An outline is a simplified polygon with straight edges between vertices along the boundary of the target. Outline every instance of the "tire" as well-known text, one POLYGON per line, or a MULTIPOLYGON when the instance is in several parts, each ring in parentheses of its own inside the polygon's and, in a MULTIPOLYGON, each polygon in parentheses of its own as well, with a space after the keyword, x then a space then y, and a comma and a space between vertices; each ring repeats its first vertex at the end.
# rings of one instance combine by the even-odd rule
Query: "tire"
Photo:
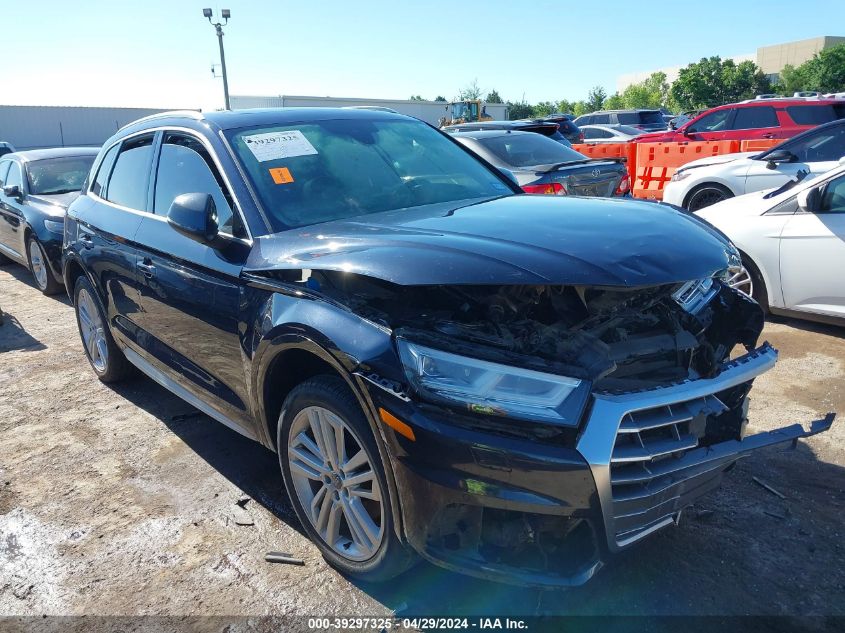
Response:
POLYGON ((84 275, 80 275, 75 284, 73 296, 76 318, 85 353, 92 368, 102 382, 113 383, 125 379, 133 373, 133 368, 115 342, 109 329, 106 319, 91 283, 84 275))
POLYGON ((366 582, 381 582, 391 579, 409 568, 416 560, 415 555, 395 534, 388 486, 376 443, 363 411, 344 381, 337 376, 322 375, 307 380, 293 389, 284 401, 278 424, 277 443, 280 466, 291 503, 304 529, 329 564, 344 574, 366 582), (323 428, 338 447, 336 430, 341 429, 345 458, 336 459, 337 450, 323 450, 327 438, 320 433, 323 428), (345 462, 350 467, 335 467, 345 462), (358 451, 364 451, 361 459, 358 451))
POLYGON ((54 277, 45 252, 43 247, 35 236, 30 236, 27 240, 27 259, 29 264, 29 268, 36 286, 46 296, 57 294, 63 287, 54 277))
POLYGON ((727 187, 714 183, 697 186, 689 195, 685 203, 684 207, 691 212, 697 211, 729 198, 734 197, 734 194, 727 187))

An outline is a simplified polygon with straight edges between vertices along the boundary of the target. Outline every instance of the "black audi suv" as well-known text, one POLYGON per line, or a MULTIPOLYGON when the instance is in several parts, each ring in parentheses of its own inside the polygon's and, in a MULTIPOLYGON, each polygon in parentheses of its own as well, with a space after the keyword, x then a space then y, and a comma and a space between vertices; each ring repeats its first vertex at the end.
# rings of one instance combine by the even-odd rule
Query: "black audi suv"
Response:
POLYGON ((723 236, 698 219, 660 204, 622 200, 522 195, 516 184, 443 133, 413 118, 383 112, 323 108, 162 114, 130 124, 105 143, 65 224, 64 277, 91 367, 104 382, 116 381, 134 367, 215 419, 277 452, 284 485, 305 530, 330 563, 345 573, 370 581, 393 578, 420 556, 451 569, 512 583, 559 585, 585 583, 611 554, 672 523, 683 508, 718 485, 725 470, 750 450, 823 431, 833 418, 745 438, 747 396, 753 378, 774 365, 776 350, 756 343, 763 323, 759 306, 723 282, 739 255, 723 236))

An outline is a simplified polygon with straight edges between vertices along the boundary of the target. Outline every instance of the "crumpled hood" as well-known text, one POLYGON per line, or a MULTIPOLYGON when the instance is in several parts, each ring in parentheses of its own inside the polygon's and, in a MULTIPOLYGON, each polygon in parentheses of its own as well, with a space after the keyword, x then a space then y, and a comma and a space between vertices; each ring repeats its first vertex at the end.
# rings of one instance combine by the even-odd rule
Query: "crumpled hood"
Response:
POLYGON ((245 267, 246 272, 313 269, 343 271, 365 275, 403 285, 468 284, 542 284, 638 286, 680 282, 710 276, 727 267, 731 248, 727 240, 701 220, 665 205, 641 201, 516 195, 456 208, 454 203, 397 210, 299 228, 256 239, 245 267))
POLYGON ((29 196, 30 203, 37 205, 40 210, 50 215, 63 216, 69 206, 80 194, 80 192, 69 192, 69 193, 46 195, 37 195, 33 194, 29 196))
POLYGON ((739 153, 720 155, 711 156, 695 160, 685 164, 679 168, 679 171, 688 169, 723 164, 744 159, 758 154, 761 152, 746 152, 744 153, 739 153))

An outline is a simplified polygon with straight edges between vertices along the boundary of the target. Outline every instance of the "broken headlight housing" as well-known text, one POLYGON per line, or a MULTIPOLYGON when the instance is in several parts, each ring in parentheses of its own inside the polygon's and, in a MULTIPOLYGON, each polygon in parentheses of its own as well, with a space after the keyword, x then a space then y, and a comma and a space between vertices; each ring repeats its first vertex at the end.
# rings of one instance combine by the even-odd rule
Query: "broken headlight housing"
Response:
POLYGON ((589 391, 589 383, 579 379, 520 368, 463 356, 419 345, 399 338, 397 344, 407 378, 416 391, 427 400, 458 407, 480 415, 502 416, 575 427, 589 391))

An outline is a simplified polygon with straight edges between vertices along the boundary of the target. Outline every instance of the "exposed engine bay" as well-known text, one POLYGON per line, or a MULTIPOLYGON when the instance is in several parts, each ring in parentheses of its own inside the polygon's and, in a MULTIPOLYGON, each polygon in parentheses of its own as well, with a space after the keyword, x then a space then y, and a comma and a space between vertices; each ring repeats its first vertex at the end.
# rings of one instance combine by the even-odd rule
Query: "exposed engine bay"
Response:
POLYGON ((430 345, 477 357, 592 380, 596 390, 614 392, 635 390, 676 383, 688 379, 714 376, 737 344, 752 350, 763 328, 763 314, 753 300, 711 278, 684 283, 629 289, 582 286, 519 286, 495 285, 401 286, 364 276, 326 271, 313 271, 307 284, 364 317, 387 326, 397 333, 430 345))

